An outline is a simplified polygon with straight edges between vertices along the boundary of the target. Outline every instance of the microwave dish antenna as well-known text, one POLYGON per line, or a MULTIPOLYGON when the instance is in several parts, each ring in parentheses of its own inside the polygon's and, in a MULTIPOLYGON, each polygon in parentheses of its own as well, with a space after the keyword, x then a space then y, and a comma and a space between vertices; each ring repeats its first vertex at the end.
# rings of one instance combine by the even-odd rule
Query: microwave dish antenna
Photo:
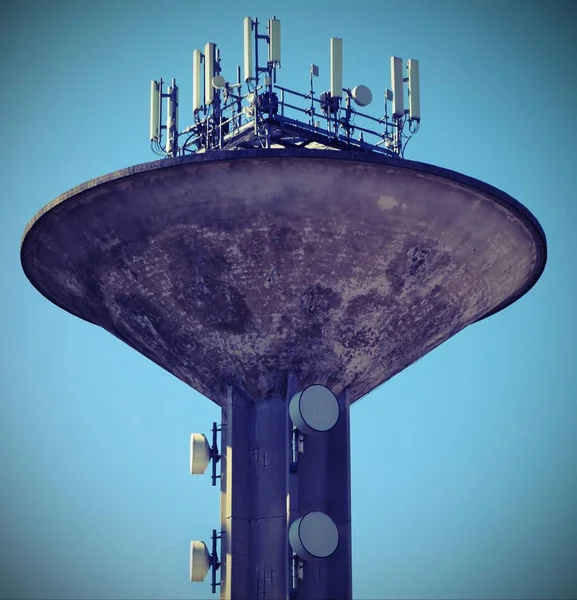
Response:
POLYGON ((226 81, 224 77, 220 75, 217 75, 212 78, 212 86, 216 89, 224 89, 226 85, 226 81))
POLYGON ((351 96, 356 104, 361 107, 368 106, 372 101, 373 96, 370 88, 364 85, 357 85, 351 92, 351 96))
POLYGON ((311 511, 294 521, 290 527, 288 536, 291 547, 297 556, 303 560, 315 560, 328 558, 335 552, 339 544, 339 534, 338 529, 332 518, 327 514, 321 511, 311 511))
POLYGON ((318 432, 325 432, 331 430, 335 425, 339 416, 339 407, 337 398, 331 390, 325 386, 318 384, 313 384, 294 395, 289 404, 289 412, 292 422, 298 430, 306 434, 312 434, 318 432))

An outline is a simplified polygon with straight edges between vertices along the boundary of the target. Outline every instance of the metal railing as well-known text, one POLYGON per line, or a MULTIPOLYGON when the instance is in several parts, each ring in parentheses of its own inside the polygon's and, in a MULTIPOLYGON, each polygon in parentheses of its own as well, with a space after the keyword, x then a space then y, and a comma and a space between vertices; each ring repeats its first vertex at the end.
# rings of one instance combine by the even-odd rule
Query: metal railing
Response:
POLYGON ((379 119, 360 111, 351 106, 353 98, 350 89, 343 89, 343 98, 331 98, 327 92, 316 97, 313 90, 304 94, 279 85, 271 85, 265 87, 261 86, 244 95, 236 95, 228 85, 223 92, 217 92, 212 105, 203 109, 203 116, 197 115, 194 124, 175 134, 169 151, 157 144, 154 151, 167 157, 219 150, 259 147, 268 148, 286 145, 289 138, 297 140, 300 148, 312 143, 338 149, 359 150, 403 158, 405 145, 418 128, 419 123, 409 121, 406 114, 401 117, 389 117, 387 113, 387 103, 384 102, 385 114, 379 119), (296 98, 305 99, 309 105, 303 108, 296 103, 296 98), (182 136, 187 136, 182 144, 177 143, 182 136), (405 133, 407 122, 409 133, 405 133))

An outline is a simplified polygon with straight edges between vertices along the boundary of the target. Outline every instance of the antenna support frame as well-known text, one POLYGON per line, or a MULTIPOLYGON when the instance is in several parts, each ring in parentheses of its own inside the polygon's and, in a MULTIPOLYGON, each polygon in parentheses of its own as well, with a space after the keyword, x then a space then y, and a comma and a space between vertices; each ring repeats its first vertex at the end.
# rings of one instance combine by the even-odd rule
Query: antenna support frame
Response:
POLYGON ((212 433, 212 444, 210 450, 210 456, 211 460, 212 470, 211 476, 212 486, 216 486, 216 480, 222 477, 222 468, 220 474, 217 475, 217 463, 219 463, 223 455, 219 452, 218 443, 218 432, 222 432, 222 427, 218 426, 216 422, 213 422, 212 433))
POLYGON ((213 529, 211 537, 212 543, 212 547, 210 555, 211 581, 211 590, 213 594, 216 593, 216 587, 221 586, 222 582, 222 571, 220 574, 221 576, 219 582, 216 581, 217 575, 217 571, 220 571, 221 564, 217 550, 217 540, 222 540, 222 531, 217 535, 217 530, 213 529))
POLYGON ((299 458, 299 454, 302 454, 304 451, 304 441, 307 436, 303 433, 298 430, 298 428, 293 426, 292 430, 291 439, 291 460, 289 468, 289 473, 296 473, 298 470, 299 458))
POLYGON ((298 580, 303 579, 304 573, 304 567, 307 562, 302 559, 293 551, 291 551, 290 563, 291 571, 291 587, 289 596, 290 600, 296 600, 298 597, 298 580))

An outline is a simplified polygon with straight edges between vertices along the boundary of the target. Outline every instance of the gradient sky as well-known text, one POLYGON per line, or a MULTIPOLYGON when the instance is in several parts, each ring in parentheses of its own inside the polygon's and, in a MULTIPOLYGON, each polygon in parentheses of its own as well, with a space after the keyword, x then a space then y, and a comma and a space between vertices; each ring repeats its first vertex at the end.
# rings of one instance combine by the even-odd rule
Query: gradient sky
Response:
MULTIPOLYGON (((148 141, 150 79, 176 77, 181 92, 181 126, 186 125, 191 94, 191 51, 210 40, 220 45, 225 76, 233 78, 242 59, 242 18, 248 15, 264 20, 276 14, 283 24, 283 61, 278 84, 306 91, 310 62, 320 65, 320 83, 328 88, 329 37, 344 38, 344 85, 367 84, 379 99, 389 83, 389 56, 421 59, 422 127, 407 149, 407 158, 446 167, 486 181, 517 198, 536 215, 548 236, 549 258, 543 277, 527 295, 506 310, 463 331, 352 407, 353 586, 355 599, 405 598, 566 599, 577 598, 577 351, 575 236, 577 205, 574 189, 577 91, 575 2, 394 2, 358 0, 351 2, 151 2, 78 0, 69 2, 3 2, 0 7, 0 54, 2 134, 2 191, 0 197, 0 260, 2 279, 0 332, 0 599, 48 598, 210 598, 210 585, 188 583, 188 540, 207 539, 219 522, 219 494, 207 477, 188 476, 189 432, 208 431, 220 414, 214 404, 106 332, 67 313, 43 298, 24 277, 19 258, 20 238, 27 222, 42 206, 67 189, 107 172, 154 159, 148 141)), ((373 102, 367 112, 381 117, 381 102, 373 102)))

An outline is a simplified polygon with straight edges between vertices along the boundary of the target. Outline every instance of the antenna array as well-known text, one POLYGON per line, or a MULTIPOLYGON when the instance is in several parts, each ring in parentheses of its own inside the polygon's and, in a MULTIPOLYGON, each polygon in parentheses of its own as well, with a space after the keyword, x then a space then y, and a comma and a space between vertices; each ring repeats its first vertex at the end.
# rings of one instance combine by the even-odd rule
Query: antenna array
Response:
POLYGON ((319 75, 319 68, 311 63, 309 92, 303 93, 277 85, 277 71, 281 65, 281 22, 275 17, 268 20, 265 33, 259 33, 259 20, 246 17, 243 24, 244 42, 243 78, 238 65, 236 83, 230 83, 222 76, 220 51, 214 42, 207 43, 203 50, 195 49, 192 55, 192 125, 178 131, 178 88, 174 78, 164 94, 162 79, 151 82, 150 140, 153 151, 161 156, 168 157, 228 149, 288 147, 334 148, 374 152, 403 158, 406 145, 412 135, 418 131, 421 119, 420 102, 419 62, 410 58, 405 71, 402 58, 391 57, 391 89, 386 89, 384 95, 384 113, 379 119, 361 112, 352 106, 365 107, 371 103, 373 95, 368 86, 343 87, 343 39, 334 37, 330 41, 330 89, 315 96, 314 81, 319 75), (263 53, 258 51, 261 43, 267 43, 266 61, 261 64, 263 53), (164 99, 166 102, 166 124, 162 124, 164 99), (407 84, 408 109, 405 109, 405 84, 407 84))

